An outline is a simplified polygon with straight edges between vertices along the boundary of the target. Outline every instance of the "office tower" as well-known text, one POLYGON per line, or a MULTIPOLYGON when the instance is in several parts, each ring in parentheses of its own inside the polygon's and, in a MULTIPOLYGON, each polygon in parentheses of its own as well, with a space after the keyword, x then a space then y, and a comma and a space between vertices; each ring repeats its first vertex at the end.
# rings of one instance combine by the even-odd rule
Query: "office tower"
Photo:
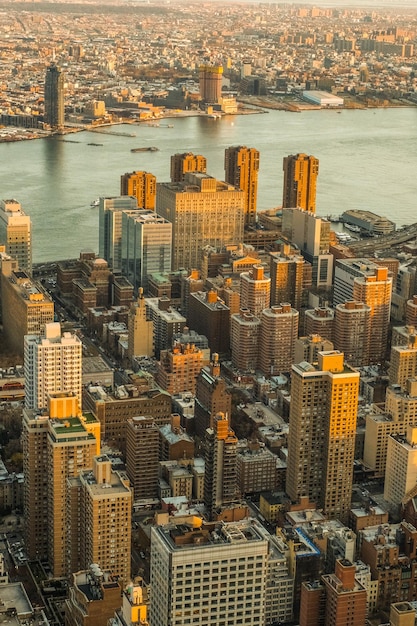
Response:
POLYGON ((319 288, 331 288, 333 279, 333 264, 334 256, 329 252, 330 242, 330 222, 325 219, 301 209, 293 208, 287 208, 282 210, 282 234, 286 236, 291 243, 298 247, 299 252, 312 267, 312 285, 319 288))
POLYGON ((244 146, 229 147, 225 151, 225 181, 244 191, 245 193, 245 226, 247 227, 256 225, 257 192, 258 182, 259 160, 259 151, 253 148, 248 148, 244 146))
POLYGON ((223 67, 219 65, 218 66, 202 65, 199 68, 199 79, 200 97, 203 102, 208 103, 219 103, 222 95, 222 83, 223 67))
POLYGON ((270 294, 271 278, 264 276, 264 267, 260 265, 255 265, 250 271, 241 273, 240 278, 240 302, 241 306, 248 309, 254 315, 259 317, 262 311, 270 306, 270 294))
POLYGON ((283 159, 284 180, 283 187, 283 199, 282 204, 283 208, 298 208, 311 213, 315 213, 316 209, 316 190, 317 178, 319 170, 319 162, 317 158, 301 153, 294 155, 290 155, 283 159))
POLYGON ((238 440, 229 424, 229 416, 219 413, 213 420, 213 427, 206 430, 205 437, 205 465, 204 488, 204 501, 211 519, 216 509, 236 502, 240 498, 236 477, 236 460, 238 440))
POLYGON ((316 307, 316 308, 305 311, 304 316, 304 331, 306 335, 312 335, 317 334, 326 339, 333 342, 334 330, 334 310, 328 307, 316 307))
POLYGON ((69 531, 78 537, 78 553, 81 563, 81 569, 87 569, 92 563, 97 565, 103 570, 108 570, 118 577, 123 587, 131 580, 131 520, 133 496, 129 481, 125 473, 113 470, 111 461, 106 455, 95 456, 90 468, 80 472, 79 476, 69 481, 68 491, 72 491, 72 498, 68 498, 69 531))
POLYGON ((393 346, 391 350, 389 372, 389 385, 400 385, 401 389, 405 390, 407 385, 407 380, 414 380, 417 375, 417 338, 413 337, 408 346, 393 346))
POLYGON ((80 405, 82 396, 82 343, 78 336, 69 332, 61 333, 61 326, 59 322, 52 322, 45 325, 45 335, 26 335, 24 339, 25 400, 25 408, 30 409, 39 409, 46 408, 49 394, 59 392, 74 392, 78 398, 80 405))
POLYGON ((54 322, 54 304, 50 297, 44 290, 40 284, 32 280, 28 274, 18 270, 6 274, 2 273, 1 280, 3 329, 5 340, 10 350, 19 355, 24 355, 24 335, 43 335, 47 323, 54 322))
POLYGON ((344 363, 344 355, 337 351, 318 353, 318 367, 304 362, 292 366, 292 374, 286 491, 292 500, 299 501, 302 496, 306 496, 324 510, 325 514, 332 518, 346 519, 351 503, 351 496, 359 384, 359 372, 355 371, 344 363))
POLYGON ((243 242, 245 194, 231 185, 217 180, 203 173, 186 173, 184 182, 172 183, 162 183, 157 185, 157 200, 156 209, 158 214, 172 223, 173 250, 172 269, 177 270, 181 268, 190 269, 199 269, 201 261, 201 252, 203 247, 208 245, 221 248, 226 245, 243 242))
POLYGON ((78 571, 72 574, 68 592, 68 597, 65 603, 65 622, 67 626, 98 626, 109 621, 114 615, 115 611, 120 609, 120 599, 122 591, 120 584, 110 571, 104 571, 95 563, 91 563, 89 569, 78 571))
POLYGON ((137 198, 132 196, 117 196, 115 197, 104 197, 100 198, 99 207, 99 257, 106 260, 113 271, 121 271, 122 255, 122 217, 123 211, 127 210, 132 211, 138 208, 137 202, 137 198))
POLYGON ((281 252, 270 252, 271 301, 271 306, 279 305, 282 302, 289 302, 295 309, 300 310, 305 303, 308 289, 312 286, 312 268, 310 264, 306 262, 303 256, 292 249, 288 244, 284 244, 281 248, 281 252))
POLYGON ((228 353, 230 348, 230 310, 219 297, 215 289, 208 292, 201 292, 190 294, 189 302, 188 321, 188 326, 197 332, 206 336, 211 351, 222 355, 228 353))
POLYGON ((248 626, 259 626, 265 623, 265 582, 268 552, 268 541, 257 522, 245 520, 239 523, 219 523, 214 527, 215 541, 207 527, 159 526, 151 528, 151 583, 152 591, 150 611, 150 623, 154 626, 179 626, 187 622, 190 616, 194 625, 230 623, 239 624, 240 620, 248 626), (175 602, 171 597, 174 592, 175 602))
POLYGON ((47 411, 42 413, 25 408, 23 415, 22 443, 24 459, 24 504, 26 547, 30 559, 47 560, 55 577, 67 576, 67 538, 66 491, 67 479, 78 476, 82 470, 92 468, 92 458, 99 453, 100 443, 100 423, 93 415, 80 412, 78 400, 75 394, 56 393, 49 396, 47 411))
POLYGON ((411 299, 407 301, 406 306, 406 312, 405 317, 406 325, 411 326, 417 327, 417 295, 413 295, 411 299))
POLYGON ((335 574, 326 574, 322 576, 325 589, 326 599, 325 622, 326 626, 346 626, 350 624, 357 626, 364 626, 367 622, 367 593, 366 588, 355 578, 356 570, 356 566, 346 559, 341 560, 336 560, 335 574))
POLYGON ((0 201, 0 245, 5 245, 5 252, 12 257, 16 259, 19 269, 25 271, 31 276, 32 271, 32 247, 31 220, 29 216, 25 214, 21 207, 20 203, 13 199, 0 201))
POLYGON ((384 486, 384 500, 389 503, 393 510, 398 514, 398 509, 404 498, 415 489, 417 482, 417 427, 408 425, 406 435, 392 434, 388 437, 387 453, 384 486))
POLYGON ((314 335, 304 336, 306 337, 300 337, 295 341, 294 354, 294 363, 300 363, 305 361, 314 365, 318 365, 318 353, 331 351, 334 347, 332 342, 318 335, 314 335))
POLYGON ((353 299, 362 302, 370 307, 370 335, 369 362, 377 364, 385 362, 388 343, 391 301, 392 283, 392 278, 388 276, 388 269, 384 267, 378 267, 375 271, 374 275, 355 278, 353 288, 353 299))
POLYGON ((138 208, 150 210, 154 210, 156 201, 156 178, 153 174, 143 171, 135 171, 131 173, 126 173, 121 176, 120 195, 123 196, 133 196, 136 198, 138 208))
POLYGON ((128 357, 131 361, 135 356, 154 356, 153 335, 153 322, 147 316, 145 299, 143 295, 143 289, 140 288, 137 300, 131 304, 128 319, 128 357))
POLYGON ((278 375, 282 373, 291 371, 291 366, 294 361, 294 351, 295 341, 298 336, 298 329, 299 313, 287 303, 283 303, 279 306, 273 306, 263 311, 260 317, 259 348, 259 368, 266 377, 278 375))
POLYGON ((252 314, 248 309, 242 308, 239 313, 231 316, 231 345, 232 363, 234 367, 243 372, 256 371, 258 360, 259 342, 260 319, 252 314))
POLYGON ((172 256, 172 234, 173 224, 153 211, 139 209, 131 211, 122 211, 122 248, 121 267, 123 275, 131 282, 136 290, 141 286, 146 293, 148 287, 148 277, 152 274, 165 274, 170 272, 172 256))
POLYGON ((344 353, 346 362, 355 367, 363 367, 369 364, 369 357, 370 335, 371 330, 370 323, 370 316, 371 308, 362 302, 348 301, 342 304, 338 304, 335 308, 334 327, 334 347, 338 350, 344 353))
POLYGON ((213 428, 213 421, 216 415, 220 413, 230 417, 232 398, 227 388, 225 380, 220 377, 220 363, 218 358, 218 354, 214 353, 212 362, 209 365, 202 368, 197 378, 195 404, 195 434, 203 440, 207 428, 213 428))
POLYGON ((176 183, 184 181, 187 173, 192 173, 197 172, 206 174, 207 168, 207 162, 205 157, 201 155, 195 155, 190 152, 186 153, 177 153, 171 156, 170 167, 170 171, 171 183, 176 183))
POLYGON ((333 306, 354 299, 353 293, 354 281, 356 277, 374 276, 379 266, 371 260, 364 258, 347 258, 345 259, 336 259, 335 264, 333 298, 333 306))
POLYGON ((53 129, 64 127, 65 119, 64 90, 64 75, 55 63, 51 63, 46 72, 45 81, 44 97, 45 117, 45 122, 53 129))
POLYGON ((199 373, 204 364, 204 354, 201 349, 192 344, 185 344, 175 343, 172 349, 164 350, 161 351, 156 377, 156 381, 158 385, 172 395, 183 392, 189 392, 194 395, 196 387, 196 380, 199 373))
POLYGON ((145 298, 146 309, 148 317, 152 320, 154 327, 154 347, 156 359, 159 359, 161 350, 172 348, 174 335, 182 332, 187 323, 186 318, 181 315, 176 309, 172 307, 170 298, 164 297, 159 298, 145 298))
POLYGON ((152 417, 138 416, 132 418, 127 421, 126 434, 126 466, 127 474, 132 484, 134 501, 158 497, 158 473, 159 451, 159 430, 157 425, 152 417))

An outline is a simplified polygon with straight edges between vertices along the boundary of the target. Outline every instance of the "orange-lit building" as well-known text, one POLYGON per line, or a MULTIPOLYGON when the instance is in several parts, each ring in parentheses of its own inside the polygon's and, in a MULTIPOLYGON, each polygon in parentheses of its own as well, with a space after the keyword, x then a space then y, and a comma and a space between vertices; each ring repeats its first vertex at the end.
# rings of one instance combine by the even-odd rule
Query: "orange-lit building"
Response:
POLYGON ((174 183, 184 181, 185 174, 191 172, 207 173, 207 162, 205 157, 201 155, 196 155, 190 152, 187 153, 177 153, 171 156, 170 167, 171 182, 174 183))
POLYGON ((319 162, 317 158, 301 153, 294 155, 290 155, 283 159, 284 180, 283 187, 283 199, 282 204, 283 208, 299 208, 314 214, 316 210, 316 192, 317 178, 319 170, 319 162))
POLYGON ((236 146, 225 149, 225 181, 246 192, 245 193, 245 226, 254 226, 256 222, 257 194, 258 182, 259 160, 259 151, 253 148, 248 148, 244 146, 236 146))
POLYGON ((259 317, 262 311, 270 306, 270 298, 271 278, 264 276, 264 267, 261 265, 255 265, 247 272, 242 272, 240 276, 240 306, 246 308, 255 316, 259 317))
POLYGON ((156 178, 153 174, 143 171, 135 171, 131 173, 126 173, 121 176, 120 196, 136 196, 138 208, 153 210, 155 210, 156 196, 156 178))
POLYGON ((199 69, 199 77, 200 97, 203 102, 208 103, 219 103, 222 95, 222 83, 223 67, 221 66, 201 65, 199 69))

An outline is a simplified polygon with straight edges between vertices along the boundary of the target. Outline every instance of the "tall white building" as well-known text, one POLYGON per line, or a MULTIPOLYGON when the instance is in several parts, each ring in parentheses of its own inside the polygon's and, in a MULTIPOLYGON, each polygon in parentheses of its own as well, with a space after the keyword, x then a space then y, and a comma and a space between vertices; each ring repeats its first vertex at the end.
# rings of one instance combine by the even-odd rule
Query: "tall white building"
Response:
POLYGON ((24 339, 25 404, 27 409, 38 409, 46 407, 48 394, 59 392, 72 392, 76 394, 81 406, 82 384, 82 343, 78 336, 68 332, 61 333, 61 325, 57 321, 45 325, 45 336, 37 335, 26 335, 24 339))
POLYGON ((245 519, 240 522, 220 523, 192 527, 185 524, 153 527, 151 531, 151 583, 152 591, 149 622, 154 626, 182 626, 189 624, 195 626, 263 626, 278 618, 286 621, 291 618, 292 591, 293 586, 277 546, 271 547, 271 538, 259 523, 251 519, 245 519), (277 592, 277 597, 271 592, 274 586, 277 592))
POLYGON ((31 222, 30 217, 24 213, 19 202, 13 199, 0 201, 0 245, 5 245, 5 252, 17 260, 19 269, 26 271, 30 275, 32 272, 32 251, 31 222))

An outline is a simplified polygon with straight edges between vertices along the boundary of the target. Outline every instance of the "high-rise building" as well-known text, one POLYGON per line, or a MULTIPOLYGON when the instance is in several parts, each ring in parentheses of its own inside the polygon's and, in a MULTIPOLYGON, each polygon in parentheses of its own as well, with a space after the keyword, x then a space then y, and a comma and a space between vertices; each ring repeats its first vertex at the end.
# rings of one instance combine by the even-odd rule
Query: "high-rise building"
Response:
POLYGON ((318 335, 333 342, 334 330, 334 310, 329 307, 325 306, 319 307, 305 311, 304 318, 304 331, 306 335, 318 335))
POLYGON ((252 314, 248 309, 242 308, 239 313, 231 315, 231 345, 232 363, 234 367, 243 372, 255 371, 258 363, 260 319, 252 314))
POLYGON ((175 308, 171 306, 171 300, 167 297, 162 297, 158 298, 145 298, 147 314, 152 321, 154 326, 154 348, 156 358, 159 358, 161 350, 172 348, 174 335, 181 333, 186 325, 186 318, 182 315, 175 308))
POLYGON ((349 301, 354 299, 353 295, 354 281, 356 277, 374 276, 379 266, 371 260, 364 258, 344 258, 342 259, 336 259, 334 275, 333 302, 333 306, 349 301))
POLYGON ((230 426, 228 416, 220 413, 213 419, 213 428, 207 428, 205 436, 205 464, 204 487, 204 501, 211 518, 217 508, 232 504, 239 499, 240 495, 237 483, 236 468, 236 460, 238 440, 230 426))
POLYGON ((355 278, 353 288, 353 299, 370 307, 370 327, 369 362, 377 364, 385 362, 388 342, 391 303, 392 283, 392 278, 388 276, 388 269, 384 267, 377 267, 374 274, 355 278))
POLYGON ((411 299, 406 302, 405 313, 405 317, 406 325, 417 327, 417 295, 413 295, 411 299))
POLYGON ((159 430, 154 418, 142 416, 138 416, 127 420, 126 437, 126 466, 127 474, 131 482, 133 490, 133 496, 135 501, 158 497, 159 430))
POLYGON ((156 381, 158 385, 172 395, 183 392, 189 392, 194 396, 196 387, 196 380, 199 373, 204 364, 204 354, 201 349, 192 344, 185 344, 175 343, 172 349, 161 351, 159 363, 156 377, 156 381))
POLYGON ((24 502, 26 545, 29 557, 48 561, 54 576, 60 577, 68 575, 67 533, 66 494, 67 479, 78 476, 81 471, 92 468, 92 458, 100 452, 100 424, 94 416, 87 413, 81 414, 78 399, 75 394, 56 393, 49 396, 47 412, 24 409, 22 443, 24 455, 24 502))
POLYGON ((295 342, 294 359, 295 364, 305 361, 314 365, 318 365, 318 353, 331 351, 334 347, 332 342, 323 338, 320 335, 315 334, 303 337, 299 337, 295 342))
POLYGON ((192 173, 197 172, 202 173, 206 173, 207 169, 207 162, 205 157, 201 155, 196 155, 190 152, 186 153, 177 153, 171 156, 170 175, 171 179, 171 183, 176 183, 184 181, 187 173, 192 173))
POLYGON ((291 366, 294 361, 294 353, 295 341, 298 336, 298 329, 299 313, 287 303, 283 303, 279 306, 274 306, 263 310, 260 317, 259 350, 259 368, 266 377, 278 375, 282 373, 291 371, 291 366))
POLYGON ((134 285, 135 291, 141 286, 146 293, 148 287, 148 277, 152 274, 162 274, 169 273, 171 269, 172 247, 172 236, 173 224, 153 211, 140 209, 131 211, 125 210, 122 214, 122 252, 121 267, 123 275, 134 285))
POLYGON ((333 264, 334 256, 329 252, 330 242, 330 222, 327 220, 305 210, 296 208, 287 208, 282 210, 282 232, 292 243, 298 247, 299 252, 312 267, 312 285, 319 288, 331 288, 333 279, 333 264))
POLYGON ((315 213, 316 209, 316 187, 319 168, 319 162, 317 158, 301 153, 294 155, 290 155, 283 159, 284 180, 283 187, 283 199, 282 204, 283 208, 298 208, 311 213, 315 213))
POLYGON ((45 122, 53 129, 64 127, 65 119, 64 90, 64 75, 59 67, 55 63, 51 63, 46 72, 45 81, 44 101, 45 105, 45 122))
POLYGON ((220 298, 215 290, 211 290, 208 292, 199 292, 190 294, 188 316, 188 326, 203 335, 207 337, 209 346, 211 351, 222 355, 229 352, 230 344, 230 310, 220 298))
POLYGON ((145 299, 143 295, 143 289, 140 288, 137 300, 131 304, 128 320, 128 356, 131 361, 136 356, 154 356, 153 335, 153 322, 147 316, 145 299))
POLYGON ((244 146, 229 147, 225 151, 225 181, 244 191, 245 193, 245 226, 254 226, 256 222, 257 195, 259 162, 259 151, 253 148, 248 148, 244 146))
POLYGON ((417 373, 417 339, 414 335, 413 339, 408 346, 393 346, 391 349, 389 373, 389 385, 400 385, 401 389, 405 390, 407 386, 407 380, 415 380, 417 373))
POLYGON ((369 364, 370 328, 370 314, 371 308, 362 302, 348 301, 342 304, 338 304, 335 308, 334 339, 334 347, 338 350, 344 353, 346 362, 355 367, 362 367, 369 364))
POLYGON ((68 592, 68 597, 65 603, 65 621, 67 626, 98 626, 104 623, 108 623, 114 615, 116 610, 120 610, 120 601, 122 589, 116 577, 112 575, 112 571, 104 571, 93 561, 87 570, 73 571, 68 592))
POLYGON ((199 69, 199 79, 200 97, 203 102, 208 103, 219 103, 222 95, 222 83, 223 67, 219 65, 212 66, 210 65, 201 65, 199 69))
POLYGON ((386 467, 385 471, 384 492, 384 499, 397 513, 399 506, 405 497, 416 488, 417 480, 417 427, 413 426, 408 426, 406 435, 391 434, 388 438, 386 467))
POLYGON ((5 252, 17 260, 18 268, 31 275, 32 271, 32 247, 31 220, 29 216, 25 214, 21 207, 20 203, 13 199, 0 201, 0 245, 5 245, 5 252))
POLYGON ((45 335, 26 335, 24 339, 25 400, 25 408, 30 409, 39 409, 46 408, 49 394, 58 392, 75 393, 80 404, 82 396, 82 343, 78 336, 69 332, 61 333, 61 326, 59 322, 52 322, 45 325, 45 335))
POLYGON ((271 278, 264 276, 264 267, 261 265, 255 265, 250 271, 241 273, 240 278, 240 305, 248 310, 255 316, 260 317, 261 312, 270 306, 270 298, 271 278))
POLYGON ((24 335, 40 335, 44 333, 46 324, 54 321, 54 303, 39 283, 33 281, 26 272, 17 270, 6 273, 2 272, 1 282, 3 329, 6 342, 9 348, 17 354, 24 355, 24 335))
POLYGON ((344 363, 344 355, 336 350, 329 352, 318 352, 318 367, 305 362, 292 366, 291 402, 290 410, 286 491, 292 500, 299 501, 302 496, 308 496, 310 500, 320 506, 328 516, 345 520, 350 509, 358 400, 359 382, 359 372, 355 371, 344 363))
POLYGON ((279 305, 282 302, 289 302, 295 309, 300 310, 303 305, 307 295, 307 290, 311 287, 312 281, 312 267, 299 252, 293 251, 288 244, 284 244, 279 252, 270 252, 271 299, 271 306, 279 305))
POLYGON ((202 368, 197 378, 195 404, 195 433, 203 440, 207 428, 213 428, 213 421, 216 415, 220 413, 230 417, 232 397, 228 391, 225 380, 220 375, 220 363, 218 358, 218 354, 214 353, 212 362, 209 365, 202 368))
POLYGON ((134 196, 137 200, 137 206, 142 209, 154 210, 156 201, 156 178, 153 174, 143 171, 135 171, 131 173, 126 173, 121 176, 120 196, 134 196))
POLYGON ((157 185, 157 213, 172 223, 173 252, 172 269, 177 270, 181 268, 192 269, 200 267, 202 247, 209 245, 220 249, 226 245, 243 241, 245 196, 243 192, 228 184, 202 173, 186 173, 184 182, 174 183, 162 183, 157 185))
POLYGON ((122 217, 123 211, 127 210, 132 211, 138 208, 137 198, 133 196, 118 196, 114 197, 104 197, 100 198, 99 209, 99 256, 107 261, 113 271, 121 271, 122 261, 122 217))
POLYGON ((131 580, 131 530, 132 492, 126 473, 113 470, 111 460, 105 455, 93 457, 91 468, 82 471, 68 482, 67 512, 68 530, 72 540, 69 551, 74 564, 79 558, 82 570, 96 563, 100 569, 112 571, 113 575, 118 577, 123 587, 131 580))

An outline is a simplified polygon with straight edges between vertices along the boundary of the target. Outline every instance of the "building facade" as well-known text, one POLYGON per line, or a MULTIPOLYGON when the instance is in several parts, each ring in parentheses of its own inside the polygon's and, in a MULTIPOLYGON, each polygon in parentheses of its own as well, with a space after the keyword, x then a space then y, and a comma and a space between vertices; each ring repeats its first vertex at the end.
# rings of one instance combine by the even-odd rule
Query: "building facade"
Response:
POLYGON ((225 181, 244 191, 245 195, 245 226, 254 226, 256 222, 257 195, 259 164, 259 151, 253 148, 248 148, 245 146, 236 146, 225 149, 225 181))
POLYGON ((282 204, 283 208, 298 208, 311 213, 315 213, 316 209, 316 192, 317 178, 319 170, 319 162, 317 158, 301 153, 294 155, 290 155, 283 159, 284 180, 283 187, 283 199, 282 204))

